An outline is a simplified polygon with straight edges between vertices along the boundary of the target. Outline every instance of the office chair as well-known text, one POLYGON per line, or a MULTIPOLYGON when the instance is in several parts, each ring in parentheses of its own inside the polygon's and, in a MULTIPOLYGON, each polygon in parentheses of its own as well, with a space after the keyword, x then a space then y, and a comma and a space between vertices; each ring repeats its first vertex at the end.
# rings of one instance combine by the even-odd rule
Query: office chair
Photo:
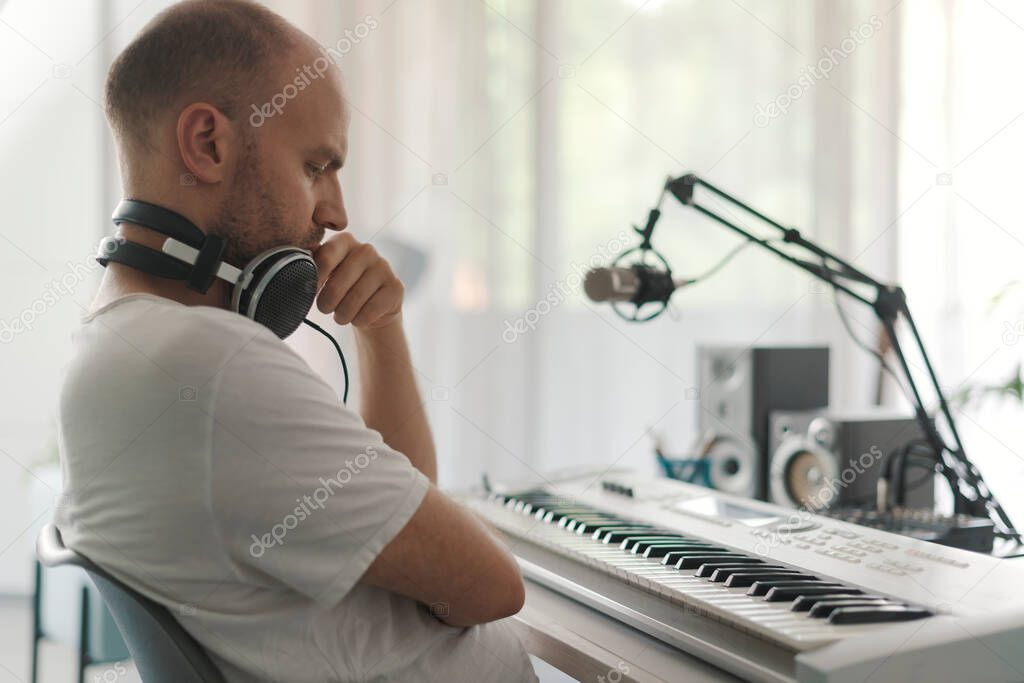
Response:
POLYGON ((33 595, 33 636, 31 648, 31 676, 28 683, 39 683, 39 654, 41 642, 45 640, 60 641, 75 647, 78 655, 74 682, 86 683, 86 672, 88 667, 125 661, 131 657, 114 620, 94 584, 74 567, 44 568, 37 558, 34 563, 35 575, 35 587, 33 595))
POLYGON ((121 583, 87 558, 64 545, 59 531, 53 523, 48 523, 41 530, 36 547, 38 560, 46 567, 75 566, 84 570, 96 586, 113 617, 132 656, 141 677, 145 683, 224 683, 225 679, 196 641, 186 632, 165 607, 161 606, 121 583))

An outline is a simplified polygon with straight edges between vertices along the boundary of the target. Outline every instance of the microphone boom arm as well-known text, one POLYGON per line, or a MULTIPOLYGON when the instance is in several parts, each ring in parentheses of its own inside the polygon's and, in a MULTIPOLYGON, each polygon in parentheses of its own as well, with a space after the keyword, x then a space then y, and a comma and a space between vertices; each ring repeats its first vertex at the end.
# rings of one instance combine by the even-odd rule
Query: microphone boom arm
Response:
MULTIPOLYGON (((900 286, 881 283, 838 256, 803 237, 797 229, 783 225, 691 173, 667 181, 664 189, 685 206, 692 208, 750 241, 828 284, 833 288, 870 307, 883 325, 911 393, 915 416, 932 449, 956 475, 960 485, 952 487, 954 499, 954 512, 994 518, 1004 529, 1001 536, 1021 540, 1003 506, 997 501, 977 468, 967 457, 952 414, 907 303, 905 292, 900 286), (754 216, 780 232, 782 243, 794 245, 820 259, 820 263, 796 257, 779 248, 769 240, 759 237, 696 200, 695 191, 698 186, 754 216), (930 417, 895 328, 900 316, 906 321, 916 350, 923 362, 930 386, 938 398, 939 412, 952 439, 952 446, 938 432, 935 421, 930 417), (873 291, 873 298, 851 287, 856 283, 873 291)), ((644 234, 648 244, 658 215, 653 213, 644 234)))

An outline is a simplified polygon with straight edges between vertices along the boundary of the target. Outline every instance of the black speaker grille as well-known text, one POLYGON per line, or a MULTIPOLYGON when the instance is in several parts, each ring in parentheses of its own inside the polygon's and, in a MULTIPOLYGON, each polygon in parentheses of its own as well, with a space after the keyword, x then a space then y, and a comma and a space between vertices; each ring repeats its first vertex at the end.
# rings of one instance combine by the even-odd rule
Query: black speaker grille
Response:
POLYGON ((291 261, 282 267, 267 283, 256 304, 253 320, 270 328, 281 340, 287 337, 299 327, 311 308, 316 296, 317 274, 315 263, 311 259, 304 258, 291 261))

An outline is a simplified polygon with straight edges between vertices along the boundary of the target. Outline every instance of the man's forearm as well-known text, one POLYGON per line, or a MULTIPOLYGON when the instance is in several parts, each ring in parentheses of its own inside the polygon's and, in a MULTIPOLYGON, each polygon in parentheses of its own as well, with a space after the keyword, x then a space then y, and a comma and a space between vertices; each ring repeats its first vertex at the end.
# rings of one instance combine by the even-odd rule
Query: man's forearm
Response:
POLYGON ((437 478, 436 454, 432 436, 417 386, 401 319, 378 329, 355 328, 360 370, 362 399, 362 416, 368 426, 380 432, 388 445, 407 456, 413 465, 436 484, 437 478))

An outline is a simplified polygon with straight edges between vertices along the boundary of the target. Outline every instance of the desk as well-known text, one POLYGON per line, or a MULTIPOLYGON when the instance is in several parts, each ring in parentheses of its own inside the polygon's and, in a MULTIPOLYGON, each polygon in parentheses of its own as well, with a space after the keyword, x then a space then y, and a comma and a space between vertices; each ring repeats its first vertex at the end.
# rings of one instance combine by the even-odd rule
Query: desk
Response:
POLYGON ((579 681, 613 683, 652 683, 685 681, 695 683, 737 682, 742 680, 707 663, 549 589, 527 580, 525 606, 512 620, 512 624, 528 653, 541 659, 579 681))

